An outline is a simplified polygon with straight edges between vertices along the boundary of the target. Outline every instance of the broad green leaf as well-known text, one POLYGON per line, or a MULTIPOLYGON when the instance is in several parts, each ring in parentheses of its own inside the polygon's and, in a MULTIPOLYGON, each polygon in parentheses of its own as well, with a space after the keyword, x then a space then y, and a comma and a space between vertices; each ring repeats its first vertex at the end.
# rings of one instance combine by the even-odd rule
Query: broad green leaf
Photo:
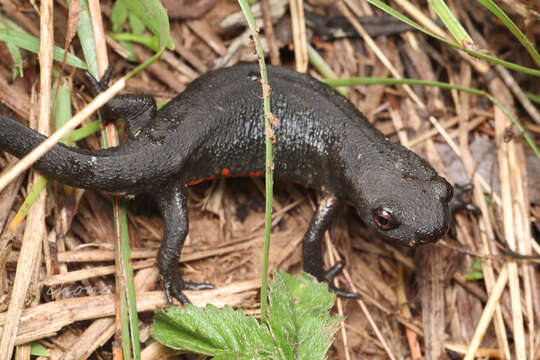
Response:
POLYGON ((137 16, 144 24, 147 27, 159 38, 159 47, 163 48, 167 46, 170 38, 169 31, 169 20, 166 11, 159 0, 122 0, 125 6, 137 16))
MULTIPOLYGON (((40 47, 40 39, 25 32, 7 29, 0 29, 0 40, 5 41, 6 43, 14 45, 37 54, 40 47)), ((83 69, 87 68, 86 64, 81 59, 70 53, 68 53, 66 63, 71 66, 83 69)), ((61 62, 64 56, 64 50, 58 46, 54 46, 53 56, 54 60, 61 62)))
POLYGON ((129 12, 128 15, 129 22, 132 32, 136 35, 142 35, 146 28, 144 24, 141 19, 132 12, 129 12))
POLYGON ((114 3, 111 14, 110 19, 112 23, 112 30, 114 34, 121 31, 123 25, 127 19, 128 15, 128 10, 122 1, 119 0, 114 3))
MULTIPOLYGON (((129 10, 126 4, 128 0, 116 0, 111 17, 113 24, 113 31, 111 36, 119 42, 130 54, 125 60, 136 62, 137 60, 132 42, 137 42, 148 47, 156 52, 159 51, 161 38, 158 36, 142 36, 146 28, 144 21, 133 11, 129 10), (123 26, 128 19, 131 30, 131 33, 121 33, 123 29, 123 26)), ((172 47, 172 42, 169 38, 169 43, 172 47)))
POLYGON ((46 347, 44 347, 41 343, 37 342, 32 342, 31 344, 30 353, 31 355, 36 356, 43 356, 47 357, 50 356, 46 347))
POLYGON ((476 258, 470 269, 469 273, 465 275, 465 279, 468 281, 472 281, 481 280, 483 279, 482 262, 480 258, 476 258))

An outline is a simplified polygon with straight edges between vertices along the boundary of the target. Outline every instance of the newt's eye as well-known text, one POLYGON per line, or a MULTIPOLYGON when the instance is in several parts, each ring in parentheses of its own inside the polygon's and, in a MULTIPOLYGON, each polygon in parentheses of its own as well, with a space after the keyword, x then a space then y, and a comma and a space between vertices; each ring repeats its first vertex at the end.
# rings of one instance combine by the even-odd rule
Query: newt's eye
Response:
POLYGON ((397 225, 394 220, 392 216, 390 211, 388 209, 382 208, 383 209, 378 209, 374 211, 373 215, 373 219, 374 221, 381 230, 388 230, 393 229, 397 225))

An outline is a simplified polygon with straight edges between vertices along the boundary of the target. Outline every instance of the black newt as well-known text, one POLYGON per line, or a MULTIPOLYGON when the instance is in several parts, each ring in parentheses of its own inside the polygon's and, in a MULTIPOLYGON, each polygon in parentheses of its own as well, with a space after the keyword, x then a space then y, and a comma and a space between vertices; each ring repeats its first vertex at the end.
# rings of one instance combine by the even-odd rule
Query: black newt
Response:
MULTIPOLYGON (((143 95, 118 95, 103 108, 127 120, 129 138, 125 143, 113 148, 98 150, 73 149, 59 144, 35 163, 34 168, 63 183, 78 187, 104 190, 128 195, 149 194, 158 204, 165 224, 164 237, 158 255, 158 265, 168 300, 189 301, 183 293, 185 289, 207 289, 212 285, 183 281, 178 265, 179 257, 188 229, 186 187, 202 179, 221 175, 224 168, 229 174, 259 174, 264 171, 265 155, 262 100, 258 65, 239 65, 206 73, 194 81, 180 94, 157 112, 154 98, 143 95)), ((283 68, 269 66, 272 112, 280 122, 275 128, 275 176, 321 189, 322 199, 303 240, 303 266, 305 271, 326 282, 339 295, 352 298, 358 295, 333 287, 332 280, 344 265, 339 263, 327 272, 323 268, 321 241, 324 233, 340 208, 348 202, 353 204, 361 218, 383 237, 411 246, 435 242, 447 232, 449 225, 449 204, 454 190, 428 163, 401 145, 388 142, 349 101, 332 88, 307 75, 283 68)), ((45 137, 12 119, 0 115, 0 148, 20 158, 44 141, 45 137)), ((94 80, 94 86, 98 92, 104 84, 94 80)))

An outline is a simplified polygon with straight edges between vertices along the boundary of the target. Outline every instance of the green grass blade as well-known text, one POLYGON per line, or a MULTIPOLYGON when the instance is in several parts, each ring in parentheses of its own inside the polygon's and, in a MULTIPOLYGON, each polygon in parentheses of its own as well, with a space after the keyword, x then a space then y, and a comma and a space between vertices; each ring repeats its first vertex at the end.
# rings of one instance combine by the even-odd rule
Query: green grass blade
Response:
MULTIPOLYGON (((53 118, 55 126, 55 130, 61 127, 72 117, 71 104, 70 87, 66 84, 61 84, 57 92, 57 86, 53 84, 52 94, 57 94, 56 105, 55 104, 55 99, 51 97, 51 114, 55 114, 53 118)), ((73 144, 73 140, 71 138, 71 134, 68 135, 60 141, 65 145, 69 145, 73 144)))
MULTIPOLYGON (((27 215, 34 202, 45 187, 48 181, 47 177, 41 175, 35 184, 33 184, 23 203, 10 223, 9 228, 10 231, 14 231, 22 222, 27 215)), ((54 98, 51 98, 51 119, 55 119, 57 128, 63 125, 68 120, 71 118, 71 105, 69 87, 66 85, 61 85, 58 94, 58 99, 56 109, 53 109, 54 98)), ((54 85, 52 89, 52 94, 56 94, 56 85, 54 85)), ((62 142, 66 144, 67 142, 65 138, 62 142)))
POLYGON ((73 142, 76 142, 89 136, 93 134, 101 129, 101 125, 99 120, 96 120, 91 123, 80 128, 76 130, 71 133, 71 138, 73 142))
POLYGON ((23 203, 10 223, 8 230, 11 232, 15 231, 22 222, 28 213, 33 204, 41 192, 45 187, 48 181, 48 180, 45 176, 41 175, 38 179, 32 186, 30 190, 23 203))
POLYGON ((538 52, 534 46, 516 25, 501 8, 496 5, 492 0, 476 0, 479 2, 497 17, 508 29, 517 39, 530 54, 533 59, 538 66, 540 66, 540 56, 538 52))
POLYGON ((421 80, 419 79, 406 79, 384 78, 369 78, 355 77, 357 78, 337 79, 325 79, 324 82, 332 86, 345 86, 368 85, 376 84, 393 85, 400 85, 404 84, 426 86, 433 86, 445 89, 453 89, 466 92, 472 94, 486 97, 490 101, 502 111, 512 122, 516 126, 527 143, 531 148, 537 157, 540 159, 540 151, 535 143, 528 133, 517 119, 492 96, 484 91, 478 89, 460 86, 447 83, 421 80))
POLYGON ((437 39, 447 45, 463 51, 473 56, 490 62, 496 64, 501 65, 510 69, 536 76, 540 76, 540 70, 527 67, 499 59, 493 56, 487 55, 479 52, 464 48, 458 44, 448 40, 427 30, 412 20, 384 3, 380 0, 368 0, 369 3, 377 7, 383 11, 395 17, 427 35, 437 39))
MULTIPOLYGON (((6 42, 6 46, 9 52, 13 62, 13 80, 19 75, 23 78, 23 68, 22 57, 19 48, 16 44, 6 42)), ((10 19, 1 14, 0 15, 0 29, 9 29, 18 31, 25 32, 24 29, 10 19)))
POLYGON ((530 92, 526 92, 525 94, 529 100, 530 100, 538 104, 540 104, 540 96, 534 94, 530 92))
MULTIPOLYGON (((121 288, 122 292, 119 295, 121 299, 122 339, 122 344, 123 354, 125 359, 140 359, 140 348, 138 315, 136 307, 136 301, 133 280, 133 269, 131 268, 129 235, 127 229, 127 219, 125 202, 115 198, 113 202, 114 219, 116 235, 120 237, 120 249, 114 252, 119 253, 121 258, 116 260, 121 262, 121 270, 123 274, 123 283, 127 289, 121 288), (119 223, 120 229, 116 228, 119 223)), ((82 46, 83 53, 87 62, 92 63, 89 67, 89 72, 96 78, 100 77, 96 59, 97 59, 94 37, 94 31, 90 17, 87 1, 81 0, 81 17, 78 24, 77 33, 82 46)), ((103 130, 102 135, 104 147, 108 147, 107 138, 103 130)))
MULTIPOLYGON (((24 32, 8 29, 0 29, 0 40, 19 47, 34 53, 39 53, 40 43, 39 38, 24 32)), ((70 53, 67 54, 66 64, 81 69, 86 69, 87 65, 82 60, 70 53)), ((55 61, 62 62, 64 55, 64 50, 58 46, 54 46, 53 57, 55 61)))
POLYGON ((18 47, 11 43, 6 43, 6 46, 11 56, 13 63, 13 68, 12 72, 14 80, 19 74, 22 78, 24 74, 23 72, 23 68, 22 57, 18 47))
POLYGON ((439 17, 453 36, 457 43, 468 49, 474 48, 474 44, 472 39, 447 5, 444 0, 430 0, 429 2, 439 17))
MULTIPOLYGON (((331 67, 327 64, 320 54, 308 42, 307 46, 308 52, 308 57, 310 64, 312 64, 323 77, 328 78, 335 78, 336 76, 334 72, 331 67)), ((348 93, 346 88, 342 87, 338 87, 335 89, 343 95, 343 96, 348 97, 348 93)))
POLYGON ((97 60, 94 38, 94 33, 87 0, 80 0, 80 5, 79 20, 77 26, 77 35, 81 44, 83 55, 88 66, 88 72, 99 79, 97 60))

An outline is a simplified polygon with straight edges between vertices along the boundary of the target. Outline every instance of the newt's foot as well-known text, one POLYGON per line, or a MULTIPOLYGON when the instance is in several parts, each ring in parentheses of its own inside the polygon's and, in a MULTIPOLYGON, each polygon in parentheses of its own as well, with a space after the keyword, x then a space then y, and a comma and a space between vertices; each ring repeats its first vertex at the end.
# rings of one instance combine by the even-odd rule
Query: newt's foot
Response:
POLYGON ((111 64, 110 63, 103 77, 99 80, 97 80, 91 73, 87 71, 85 75, 90 84, 90 89, 92 92, 94 96, 96 96, 107 89, 112 73, 113 68, 111 64))
POLYGON ((333 281, 336 276, 340 273, 345 266, 345 261, 341 261, 337 263, 325 273, 323 279, 328 285, 329 290, 333 292, 338 296, 346 298, 351 298, 358 299, 363 297, 360 294, 340 289, 333 285, 333 281))
POLYGON ((477 207, 468 200, 464 199, 464 195, 472 191, 472 184, 468 183, 463 185, 454 185, 454 194, 451 200, 450 205, 450 209, 452 216, 457 212, 464 210, 469 212, 477 216, 480 212, 479 208, 477 207))
POLYGON ((173 304, 173 298, 176 298, 181 304, 191 303, 187 296, 183 292, 183 290, 201 290, 212 289, 215 287, 211 284, 190 282, 183 281, 179 272, 173 272, 163 277, 163 282, 166 296, 169 303, 173 304))
POLYGON ((469 183, 462 185, 454 185, 454 194, 451 200, 449 205, 450 209, 450 224, 448 233, 452 238, 456 239, 457 235, 455 215, 456 213, 461 211, 465 211, 473 215, 479 215, 481 212, 479 208, 474 205, 471 201, 464 198, 464 195, 471 192, 473 187, 471 183, 469 183))

